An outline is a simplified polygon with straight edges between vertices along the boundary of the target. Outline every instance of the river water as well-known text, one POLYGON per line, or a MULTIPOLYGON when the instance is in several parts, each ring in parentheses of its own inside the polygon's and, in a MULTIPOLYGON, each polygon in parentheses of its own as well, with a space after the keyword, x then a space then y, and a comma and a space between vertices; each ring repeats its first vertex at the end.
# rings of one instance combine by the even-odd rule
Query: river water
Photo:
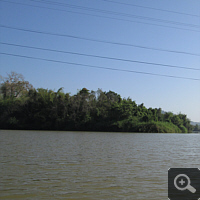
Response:
POLYGON ((117 199, 122 200, 126 199, 143 200, 162 200, 167 199, 168 179, 168 169, 172 167, 200 167, 200 134, 154 134, 132 133, 108 133, 86 132, 64 132, 42 131, 10 131, 0 130, 0 199, 45 199, 49 200, 64 199, 70 200, 111 199, 117 199))

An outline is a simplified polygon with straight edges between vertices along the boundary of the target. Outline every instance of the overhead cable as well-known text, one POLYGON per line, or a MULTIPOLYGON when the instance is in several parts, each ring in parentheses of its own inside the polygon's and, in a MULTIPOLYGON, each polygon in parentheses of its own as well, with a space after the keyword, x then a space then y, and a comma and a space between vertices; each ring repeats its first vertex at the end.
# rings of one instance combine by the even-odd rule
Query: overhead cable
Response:
POLYGON ((51 8, 42 6, 34 5, 25 4, 25 3, 14 2, 6 0, 0 0, 3 2, 11 3, 13 4, 26 6, 45 9, 57 11, 60 11, 74 14, 78 14, 82 15, 95 17, 109 19, 114 20, 127 22, 132 23, 143 24, 153 26, 161 27, 166 28, 170 28, 180 30, 196 32, 200 32, 200 30, 196 30, 187 28, 171 26, 167 25, 151 23, 147 22, 131 20, 129 19, 125 19, 113 17, 99 15, 87 13, 78 12, 74 11, 70 11, 63 9, 51 8))
POLYGON ((4 52, 0 52, 1 55, 11 56, 24 58, 38 60, 44 61, 57 63, 64 64, 79 66, 85 67, 96 68, 109 70, 116 71, 126 72, 133 73, 149 75, 156 76, 172 78, 183 79, 196 81, 200 81, 200 79, 188 77, 175 76, 171 75, 159 74, 147 72, 144 72, 132 70, 121 69, 106 67, 98 66, 94 65, 90 65, 86 64, 78 63, 63 61, 50 59, 42 58, 28 56, 16 54, 12 54, 4 52))
POLYGON ((107 44, 123 46, 132 47, 140 48, 145 49, 160 51, 172 53, 187 54, 187 55, 200 56, 200 54, 188 52, 182 51, 170 50, 159 48, 150 47, 138 45, 133 44, 123 43, 111 41, 98 39, 83 37, 73 35, 57 33, 42 31, 30 29, 21 28, 17 27, 9 26, 0 24, 0 27, 3 28, 10 29, 27 32, 39 34, 51 35, 52 36, 65 37, 82 40, 94 42, 103 43, 107 44))
POLYGON ((200 26, 195 24, 191 24, 175 21, 161 19, 149 17, 137 15, 130 14, 119 12, 118 12, 107 10, 93 8, 82 6, 78 6, 73 4, 63 3, 59 3, 54 1, 46 0, 28 0, 34 2, 39 2, 47 4, 59 5, 62 6, 76 9, 89 11, 102 13, 105 14, 109 14, 119 16, 135 18, 144 20, 148 20, 158 22, 171 24, 176 25, 183 26, 187 26, 195 28, 200 28, 200 26))
POLYGON ((187 16, 198 17, 199 19, 200 15, 196 15, 194 14, 181 12, 169 10, 158 8, 151 7, 138 5, 129 3, 121 2, 110 0, 99 0, 102 1, 112 3, 123 5, 129 6, 132 7, 137 7, 147 9, 159 11, 170 13, 178 14, 181 15, 185 15, 187 16))
POLYGON ((52 49, 46 48, 37 47, 22 45, 18 44, 14 44, 2 42, 0 42, 0 44, 12 46, 26 48, 40 50, 53 52, 69 54, 82 56, 93 57, 97 58, 113 60, 118 61, 128 62, 142 64, 158 66, 174 68, 184 69, 187 70, 191 70, 200 71, 200 69, 195 68, 185 67, 181 66, 173 65, 158 63, 149 62, 136 60, 125 59, 121 58, 111 57, 96 55, 80 53, 68 51, 64 51, 52 49))

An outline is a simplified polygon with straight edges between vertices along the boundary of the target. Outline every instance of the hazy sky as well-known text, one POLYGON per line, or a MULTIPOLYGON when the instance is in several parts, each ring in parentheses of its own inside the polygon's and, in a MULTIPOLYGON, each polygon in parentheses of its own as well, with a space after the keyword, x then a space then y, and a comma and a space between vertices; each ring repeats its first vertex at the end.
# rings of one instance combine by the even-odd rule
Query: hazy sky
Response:
POLYGON ((90 90, 96 90, 100 88, 104 91, 112 90, 120 94, 122 98, 131 97, 138 104, 144 103, 145 107, 160 108, 166 111, 171 111, 176 114, 180 112, 185 114, 193 121, 200 121, 200 1, 195 0, 74 0, 0 0, 0 52, 5 54, 0 54, 0 75, 5 76, 12 71, 23 74, 25 78, 36 88, 42 87, 56 90, 63 86, 65 92, 76 93, 78 89, 85 87, 90 90), (150 75, 156 74, 179 77, 192 78, 187 79, 150 75), (89 55, 101 56, 95 57, 72 54, 68 52, 89 55), (34 47, 41 49, 26 48, 21 46, 34 47), (104 68, 89 67, 85 65, 95 66, 104 68), (124 70, 128 71, 113 70, 109 68, 124 70), (46 60, 32 59, 41 58, 46 60))

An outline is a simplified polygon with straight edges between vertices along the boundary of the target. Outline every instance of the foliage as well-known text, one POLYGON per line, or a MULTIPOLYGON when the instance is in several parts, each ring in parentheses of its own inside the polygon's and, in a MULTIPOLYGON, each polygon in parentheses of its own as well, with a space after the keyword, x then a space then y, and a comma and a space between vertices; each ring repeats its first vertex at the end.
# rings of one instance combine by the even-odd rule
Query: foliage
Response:
POLYGON ((64 93, 61 87, 57 92, 41 88, 35 89, 19 75, 15 73, 8 76, 1 85, 0 106, 0 129, 29 129, 52 130, 62 130, 101 131, 111 131, 134 132, 175 133, 184 132, 182 133, 190 132, 192 129, 190 122, 185 114, 180 114, 176 115, 170 112, 162 114, 161 108, 157 109, 149 108, 148 109, 142 104, 138 105, 129 98, 123 100, 120 95, 112 91, 105 92, 100 89, 96 91, 89 91, 86 87, 76 93, 78 94, 72 96, 68 93, 64 93), (14 77, 16 78, 11 79, 8 77, 14 77), (13 89, 9 88, 11 84, 13 89), (11 82, 7 84, 9 79, 11 82), (14 94, 13 91, 17 91, 14 94))
POLYGON ((200 125, 196 124, 193 129, 193 131, 198 132, 200 132, 200 125))
POLYGON ((4 78, 1 78, 3 82, 2 84, 1 82, 1 92, 4 99, 9 97, 18 97, 24 95, 24 93, 28 92, 28 90, 33 88, 33 86, 27 81, 25 81, 23 75, 19 74, 18 74, 15 72, 11 72, 11 74, 8 74, 8 77, 3 79, 4 78))
POLYGON ((136 128, 136 131, 139 132, 145 132, 150 133, 148 132, 155 133, 181 133, 181 129, 176 125, 172 123, 166 122, 152 122, 144 123, 145 122, 138 124, 136 128))

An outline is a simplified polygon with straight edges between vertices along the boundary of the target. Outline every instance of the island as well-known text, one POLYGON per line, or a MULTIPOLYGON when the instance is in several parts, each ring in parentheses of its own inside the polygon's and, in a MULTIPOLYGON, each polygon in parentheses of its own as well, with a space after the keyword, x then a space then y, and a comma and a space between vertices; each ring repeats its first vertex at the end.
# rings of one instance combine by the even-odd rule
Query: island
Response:
MULTIPOLYGON (((75 131, 86 131, 121 132, 133 132, 156 133, 190 133, 194 128, 190 121, 185 114, 174 114, 171 112, 165 112, 160 108, 146 108, 143 103, 138 105, 130 98, 123 98, 118 94, 113 91, 106 92, 99 89, 96 91, 90 91, 86 88, 82 88, 75 95, 71 95, 68 93, 64 93, 62 88, 55 92, 53 90, 41 88, 36 89, 27 81, 25 81, 22 75, 15 72, 13 72, 0 84, 0 129, 40 130, 52 130, 75 131)), ((198 129, 196 125, 194 130, 198 129)))

